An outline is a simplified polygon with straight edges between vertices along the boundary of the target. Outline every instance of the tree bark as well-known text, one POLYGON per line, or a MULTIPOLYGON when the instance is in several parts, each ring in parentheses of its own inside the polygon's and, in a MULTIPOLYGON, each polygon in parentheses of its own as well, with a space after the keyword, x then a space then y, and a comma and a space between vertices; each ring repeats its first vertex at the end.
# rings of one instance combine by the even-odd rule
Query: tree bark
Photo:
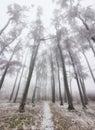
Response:
POLYGON ((65 88, 68 100, 68 108, 69 110, 73 110, 74 109, 72 100, 69 89, 67 78, 66 69, 65 65, 64 56, 61 49, 59 40, 57 46, 58 47, 60 54, 60 55, 62 62, 62 66, 64 78, 64 83, 65 87, 64 85, 65 88))
POLYGON ((83 54, 86 61, 91 75, 94 82, 95 84, 95 77, 94 76, 91 68, 88 60, 85 54, 83 48, 82 50, 82 54, 83 54))
POLYGON ((88 39, 87 38, 90 48, 91 48, 94 55, 95 57, 95 51, 93 46, 90 40, 88 39))
POLYGON ((6 24, 0 31, 0 36, 8 26, 12 19, 13 18, 9 18, 8 22, 6 24))
POLYGON ((73 60, 73 58, 70 51, 68 50, 69 55, 72 62, 73 67, 76 78, 77 83, 79 91, 80 97, 82 104, 83 108, 86 108, 83 97, 80 84, 78 75, 76 69, 75 64, 73 60))
POLYGON ((32 98, 32 102, 34 105, 35 93, 36 95, 37 83, 37 78, 36 76, 36 81, 33 93, 32 98))
POLYGON ((63 101, 62 97, 61 90, 60 77, 60 70, 58 60, 56 56, 57 67, 58 69, 58 77, 59 89, 59 93, 60 101, 60 105, 63 105, 63 101))
POLYGON ((10 63, 13 57, 15 52, 15 48, 16 48, 18 44, 17 44, 14 49, 10 58, 7 64, 6 63, 6 67, 0 81, 0 89, 1 89, 6 75, 10 65, 10 63))
POLYGON ((35 47, 35 52, 34 57, 32 54, 31 58, 29 70, 28 76, 25 88, 21 101, 19 108, 18 112, 19 111, 20 112, 24 112, 25 110, 24 106, 25 108, 25 104, 28 92, 30 84, 31 79, 33 72, 36 59, 38 51, 40 45, 40 41, 38 41, 38 44, 36 49, 35 47))
MULTIPOLYGON (((90 31, 90 29, 86 22, 79 16, 78 17, 81 21, 85 27, 88 32, 90 31)), ((88 41, 93 53, 94 53, 94 57, 95 55, 95 51, 89 39, 87 38, 88 41)), ((94 43, 95 41, 95 37, 92 36, 91 39, 94 43)))
POLYGON ((88 104, 87 99, 86 91, 85 88, 85 84, 83 82, 81 78, 80 77, 80 82, 82 90, 84 97, 84 102, 86 106, 88 104))
POLYGON ((52 85, 51 83, 52 87, 52 102, 55 103, 55 84, 54 73, 54 69, 53 62, 52 53, 50 58, 51 62, 50 60, 51 66, 51 77, 52 85))
POLYGON ((27 52, 24 63, 22 69, 21 75, 20 78, 18 85, 16 94, 14 100, 14 104, 16 102, 19 91, 21 83, 22 78, 23 76, 25 65, 27 60, 28 52, 27 52))
POLYGON ((4 43, 5 45, 0 52, 0 55, 3 53, 6 48, 7 47, 11 44, 16 40, 18 36, 16 36, 13 40, 8 43, 9 44, 4 43))
POLYGON ((10 97, 9 101, 11 101, 13 97, 14 92, 16 85, 18 77, 20 71, 20 67, 17 72, 16 78, 14 84, 10 97))

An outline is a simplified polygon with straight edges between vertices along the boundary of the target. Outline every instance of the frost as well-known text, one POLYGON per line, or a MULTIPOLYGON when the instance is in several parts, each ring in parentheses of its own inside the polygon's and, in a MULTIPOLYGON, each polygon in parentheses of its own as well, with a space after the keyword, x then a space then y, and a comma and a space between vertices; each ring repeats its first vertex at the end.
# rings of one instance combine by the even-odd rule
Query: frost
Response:
POLYGON ((44 112, 43 119, 40 130, 54 130, 53 125, 52 119, 52 115, 50 109, 48 102, 45 102, 44 105, 44 112))

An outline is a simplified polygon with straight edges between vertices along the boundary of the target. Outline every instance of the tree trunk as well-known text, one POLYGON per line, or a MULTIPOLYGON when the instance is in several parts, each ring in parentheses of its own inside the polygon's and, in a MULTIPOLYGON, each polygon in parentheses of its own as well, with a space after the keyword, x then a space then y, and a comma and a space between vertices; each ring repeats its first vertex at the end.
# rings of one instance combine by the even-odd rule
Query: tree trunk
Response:
POLYGON ((37 78, 36 76, 36 81, 33 93, 32 98, 32 102, 34 105, 35 93, 36 95, 37 83, 37 78))
POLYGON ((86 106, 88 104, 87 99, 85 88, 85 84, 83 82, 81 78, 80 77, 80 81, 82 90, 84 97, 84 102, 86 106))
POLYGON ((0 36, 8 26, 10 22, 12 19, 13 18, 9 18, 8 22, 6 24, 0 31, 0 36))
POLYGON ((11 44, 16 40, 18 36, 16 36, 13 40, 8 43, 9 44, 3 43, 6 45, 4 46, 3 47, 0 52, 0 55, 3 53, 6 48, 7 47, 11 44))
POLYGON ((58 69, 58 77, 59 89, 59 93, 60 101, 60 105, 63 105, 63 101, 62 97, 61 90, 60 77, 60 70, 58 60, 56 56, 57 67, 58 69))
POLYGON ((80 84, 78 76, 76 69, 75 64, 73 60, 73 58, 70 51, 68 51, 70 58, 72 62, 73 67, 76 78, 77 83, 79 91, 80 97, 82 104, 83 108, 86 108, 83 97, 80 84))
POLYGON ((82 50, 82 54, 83 54, 86 61, 91 75, 94 82, 95 84, 95 77, 94 76, 91 68, 88 60, 85 54, 83 48, 82 50))
POLYGON ((85 84, 83 78, 82 80, 83 85, 83 89, 85 96, 86 101, 85 104, 87 105, 88 104, 88 100, 86 90, 85 84))
POLYGON ((85 21, 79 16, 78 17, 81 21, 85 27, 86 29, 86 30, 90 31, 89 27, 85 21))
POLYGON ((23 65, 21 74, 20 79, 18 85, 17 91, 14 99, 14 104, 16 102, 19 91, 21 83, 22 78, 23 76, 25 65, 27 60, 28 52, 27 52, 24 63, 23 65))
POLYGON ((13 97, 14 92, 16 85, 18 77, 20 71, 20 67, 17 72, 16 78, 14 84, 13 89, 11 93, 9 101, 11 101, 13 97))
POLYGON ((19 111, 20 112, 24 112, 25 110, 24 109, 27 96, 28 92, 31 79, 33 72, 36 59, 39 48, 40 44, 40 43, 39 41, 36 49, 35 47, 35 51, 34 56, 32 54, 31 58, 29 70, 28 76, 25 88, 21 101, 19 108, 18 112, 19 111))
POLYGON ((93 46, 90 40, 88 39, 87 38, 90 48, 91 48, 94 55, 95 57, 95 51, 93 46))
POLYGON ((74 109, 72 100, 69 89, 67 78, 66 69, 65 65, 64 56, 62 53, 62 52, 59 41, 58 40, 58 44, 57 44, 60 54, 60 55, 62 62, 62 66, 64 78, 64 83, 67 96, 68 100, 68 108, 69 110, 73 110, 74 109))
POLYGON ((70 84, 70 91, 72 99, 73 101, 73 97, 71 84, 72 80, 70 76, 70 82, 69 80, 70 84))
POLYGON ((6 63, 6 67, 0 81, 0 89, 1 89, 6 75, 10 65, 10 63, 13 57, 15 52, 15 48, 16 48, 18 44, 17 44, 14 49, 10 58, 7 64, 6 63))
POLYGON ((52 102, 55 103, 55 85, 54 72, 53 62, 52 53, 50 58, 51 62, 50 60, 51 66, 51 74, 52 76, 51 75, 52 87, 52 102))
MULTIPOLYGON (((85 27, 87 31, 89 31, 90 33, 90 29, 86 22, 79 16, 78 17, 81 21, 85 27)), ((94 54, 95 57, 95 51, 89 39, 87 39, 92 50, 94 54)), ((92 36, 91 39, 94 43, 95 41, 95 37, 92 36)))

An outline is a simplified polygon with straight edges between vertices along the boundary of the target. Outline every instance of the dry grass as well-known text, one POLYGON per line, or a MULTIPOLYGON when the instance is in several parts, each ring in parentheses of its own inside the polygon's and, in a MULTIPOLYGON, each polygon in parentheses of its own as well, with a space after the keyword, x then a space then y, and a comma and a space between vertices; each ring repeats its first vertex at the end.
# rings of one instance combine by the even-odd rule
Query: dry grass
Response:
POLYGON ((5 115, 1 117, 0 118, 0 130, 32 130, 33 126, 35 128, 40 128, 41 123, 43 116, 42 118, 43 113, 42 104, 38 104, 37 106, 33 107, 29 105, 27 105, 26 110, 26 112, 22 113, 15 112, 11 114, 10 113, 5 115))
POLYGON ((88 115, 87 115, 87 111, 86 114, 84 114, 82 118, 82 114, 85 113, 85 112, 82 111, 83 113, 78 112, 74 110, 75 111, 69 111, 65 108, 64 107, 60 107, 60 106, 56 104, 57 105, 53 104, 50 104, 52 113, 53 113, 53 118, 52 116, 54 123, 54 128, 55 126, 54 130, 94 130, 95 126, 95 125, 91 125, 90 122, 86 122, 86 120, 82 120, 86 118, 85 117, 87 118, 86 116, 88 116, 88 117, 89 119, 89 113, 88 115))

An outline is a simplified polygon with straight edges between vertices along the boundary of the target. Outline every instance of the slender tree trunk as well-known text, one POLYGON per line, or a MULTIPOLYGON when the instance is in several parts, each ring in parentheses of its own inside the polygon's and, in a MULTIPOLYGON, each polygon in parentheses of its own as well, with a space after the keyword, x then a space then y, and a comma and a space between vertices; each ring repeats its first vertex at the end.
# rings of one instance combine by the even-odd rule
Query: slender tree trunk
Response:
POLYGON ((86 108, 83 97, 80 84, 78 76, 75 65, 73 59, 73 58, 70 51, 68 51, 70 58, 72 62, 73 67, 76 78, 76 79, 78 86, 80 97, 82 104, 83 108, 86 108))
POLYGON ((27 96, 28 92, 31 79, 33 72, 36 59, 39 48, 40 44, 40 41, 38 41, 38 44, 36 49, 35 47, 35 52, 34 57, 32 54, 31 58, 29 70, 28 76, 25 88, 21 101, 19 108, 18 112, 19 111, 20 112, 24 112, 25 110, 24 109, 27 96))
POLYGON ((84 84, 81 78, 80 79, 79 78, 82 90, 84 97, 84 101, 85 105, 89 104, 87 102, 87 98, 85 88, 84 84))
POLYGON ((83 79, 82 78, 83 88, 83 89, 86 101, 85 104, 87 105, 88 104, 88 100, 86 90, 85 84, 83 79))
POLYGON ((19 91, 21 83, 22 78, 23 76, 25 65, 27 60, 28 52, 27 52, 24 63, 22 69, 21 75, 20 78, 18 85, 16 94, 14 100, 14 104, 16 102, 19 91))
POLYGON ((51 64, 51 73, 52 77, 51 75, 52 79, 51 78, 52 81, 52 102, 55 103, 55 84, 54 73, 54 69, 53 64, 52 53, 50 59, 51 57, 51 62, 50 60, 51 64))
POLYGON ((60 55, 62 62, 62 66, 64 78, 64 82, 65 88, 67 94, 68 102, 68 109, 70 110, 74 109, 72 100, 69 89, 67 78, 66 69, 65 65, 64 56, 62 53, 61 46, 60 48, 60 43, 59 40, 57 45, 60 53, 60 55))
POLYGON ((81 85, 80 84, 78 75, 76 73, 76 78, 78 85, 78 87, 79 91, 82 104, 83 108, 86 108, 83 96, 81 89, 81 85))
POLYGON ((72 77, 70 75, 70 65, 69 68, 69 81, 70 91, 72 99, 73 102, 73 96, 72 91, 72 87, 71 82, 72 84, 72 77))
MULTIPOLYGON (((86 22, 79 16, 78 17, 81 21, 85 27, 88 32, 90 32, 90 29, 86 22)), ((91 48, 93 53, 94 53, 94 57, 95 55, 95 51, 92 45, 90 40, 88 39, 87 39, 91 48)), ((95 37, 92 36, 91 39, 94 43, 95 41, 95 37)))
POLYGON ((37 78, 36 76, 36 81, 33 93, 32 98, 32 103, 34 104, 35 97, 37 86, 37 78))
POLYGON ((0 31, 0 36, 8 26, 12 19, 13 18, 9 18, 8 22, 6 24, 0 31))
POLYGON ((91 68, 88 60, 85 54, 83 48, 82 50, 82 54, 83 54, 86 61, 91 75, 94 82, 95 84, 95 77, 94 76, 91 68))
POLYGON ((37 87, 35 86, 33 93, 32 100, 33 105, 34 103, 34 102, 36 91, 37 87))
POLYGON ((86 106, 87 104, 87 99, 86 93, 85 89, 86 91, 85 87, 84 80, 82 76, 81 71, 80 72, 77 65, 77 71, 79 79, 81 85, 82 93, 83 91, 84 102, 86 106))
MULTIPOLYGON (((79 76, 77 76, 79 80, 81 91, 81 93, 83 97, 84 104, 87 105, 87 101, 86 94, 84 90, 83 78, 82 77, 78 68, 78 65, 77 68, 77 75, 79 76)), ((84 106, 83 105, 83 107, 84 107, 84 106)))
POLYGON ((3 53, 6 48, 7 47, 11 44, 16 40, 18 36, 16 36, 13 40, 8 43, 9 44, 3 43, 6 45, 4 46, 3 47, 0 52, 0 55, 3 53))
POLYGON ((37 100, 40 101, 41 99, 41 87, 38 86, 41 86, 41 82, 42 82, 40 78, 37 82, 38 82, 37 85, 38 83, 37 91, 36 89, 37 95, 37 100))
POLYGON ((65 88, 64 89, 64 95, 63 96, 65 104, 66 103, 69 102, 67 100, 67 96, 65 88))
POLYGON ((95 57, 95 51, 93 46, 90 40, 88 39, 87 38, 90 48, 91 48, 94 55, 95 57))
POLYGON ((6 63, 6 67, 0 81, 0 89, 1 89, 6 75, 10 65, 10 63, 13 57, 15 52, 15 48, 16 48, 18 44, 17 44, 14 49, 10 58, 7 64, 6 63))
POLYGON ((63 101, 62 97, 61 90, 60 77, 60 70, 58 60, 56 56, 57 67, 58 69, 58 77, 59 89, 59 93, 60 101, 60 105, 63 105, 63 101))
POLYGON ((84 26, 85 26, 86 30, 90 31, 89 27, 85 21, 79 16, 78 17, 81 21, 84 26))
POLYGON ((20 67, 17 72, 16 78, 14 84, 10 97, 9 101, 11 101, 13 97, 14 92, 16 85, 18 77, 20 71, 20 67))

